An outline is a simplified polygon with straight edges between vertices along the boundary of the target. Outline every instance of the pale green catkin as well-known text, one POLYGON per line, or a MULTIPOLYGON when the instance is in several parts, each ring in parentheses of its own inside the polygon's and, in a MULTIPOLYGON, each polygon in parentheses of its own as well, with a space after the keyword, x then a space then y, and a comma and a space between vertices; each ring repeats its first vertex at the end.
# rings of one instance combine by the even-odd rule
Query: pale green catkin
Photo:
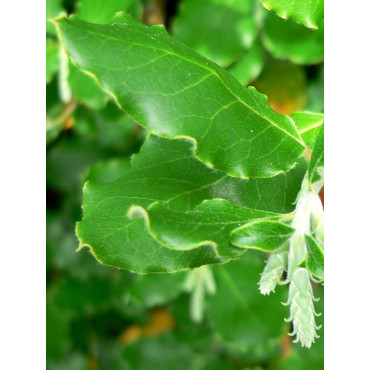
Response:
POLYGON ((315 319, 316 314, 313 301, 315 300, 312 289, 309 272, 304 267, 296 269, 291 278, 289 288, 289 296, 287 304, 290 304, 290 317, 285 321, 292 321, 293 325, 293 331, 290 335, 296 335, 296 338, 294 342, 301 342, 302 346, 309 347, 315 342, 315 338, 320 337, 315 333, 320 327, 316 326, 315 319))
POLYGON ((288 253, 286 252, 282 252, 278 253, 275 253, 270 256, 264 269, 261 275, 261 278, 259 282, 259 289, 262 294, 265 295, 275 291, 275 287, 280 280, 284 271, 286 268, 287 257, 288 253))

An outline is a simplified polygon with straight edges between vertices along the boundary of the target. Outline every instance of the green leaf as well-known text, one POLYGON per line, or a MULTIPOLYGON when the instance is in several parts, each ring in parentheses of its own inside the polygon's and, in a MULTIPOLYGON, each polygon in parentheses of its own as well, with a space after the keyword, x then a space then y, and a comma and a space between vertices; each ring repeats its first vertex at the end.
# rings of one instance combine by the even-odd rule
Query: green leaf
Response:
POLYGON ((270 13, 266 18, 266 22, 262 34, 262 40, 265 47, 269 51, 277 58, 284 59, 288 59, 294 63, 305 65, 314 64, 322 62, 324 57, 324 42, 323 23, 320 24, 320 30, 311 30, 299 25, 292 21, 286 21, 270 13))
POLYGON ((167 274, 160 274, 138 275, 135 279, 130 290, 130 298, 138 302, 142 305, 149 308, 166 304, 178 297, 183 290, 187 272, 177 272, 179 273, 167 274))
POLYGON ((64 14, 64 10, 62 6, 62 0, 46 0, 46 30, 47 34, 56 34, 56 31, 55 26, 48 20, 53 19, 59 17, 64 14))
POLYGON ((291 19, 309 28, 316 29, 320 26, 320 22, 324 15, 324 0, 260 0, 265 8, 274 12, 280 17, 284 19, 291 19))
POLYGON ((294 228, 275 220, 258 220, 246 224, 232 231, 230 237, 233 244, 241 248, 259 249, 265 251, 272 251, 282 246, 287 241, 294 232, 294 228))
POLYGON ((311 159, 308 170, 308 174, 310 182, 313 183, 321 180, 322 174, 318 171, 322 171, 324 166, 324 125, 321 125, 316 137, 313 147, 313 151, 311 159))
POLYGON ((294 121, 300 134, 302 138, 308 146, 312 148, 313 145, 318 132, 320 128, 324 122, 324 115, 319 113, 305 112, 298 112, 291 115, 291 117, 294 121))
POLYGON ((312 236, 306 235, 306 242, 308 253, 307 261, 306 264, 309 271, 316 277, 320 279, 324 280, 324 253, 322 249, 315 239, 312 236))
POLYGON ((211 263, 223 262, 228 260, 217 255, 213 246, 207 245, 188 251, 179 251, 171 249, 156 241, 148 230, 143 219, 128 219, 127 213, 132 205, 138 205, 147 209, 154 202, 165 202, 171 210, 190 211, 206 199, 223 198, 238 205, 265 211, 284 212, 294 210, 293 204, 306 170, 304 165, 272 178, 247 180, 230 177, 221 172, 210 169, 201 162, 197 161, 192 154, 192 144, 184 140, 168 140, 149 135, 139 155, 133 156, 131 170, 118 180, 110 184, 99 184, 87 183, 84 190, 85 195, 83 220, 77 226, 77 234, 82 245, 88 245, 97 259, 102 263, 137 272, 168 272, 192 268, 211 263))
POLYGON ((210 166, 240 178, 259 177, 270 177, 293 167, 304 151, 304 144, 290 118, 276 113, 268 106, 266 97, 260 94, 253 88, 246 89, 222 69, 169 36, 161 26, 146 27, 126 15, 122 15, 117 24, 97 25, 84 22, 75 17, 61 19, 57 22, 61 39, 72 58, 80 67, 96 77, 105 90, 111 94, 123 109, 133 116, 135 120, 155 134, 170 138, 187 137, 195 143, 194 150, 197 158, 210 166))
POLYGON ((281 304, 285 297, 285 291, 281 288, 277 289, 276 293, 270 296, 264 296, 259 293, 257 286, 259 275, 263 270, 264 262, 261 255, 251 251, 245 255, 239 260, 231 262, 225 265, 214 266, 213 270, 216 278, 217 288, 216 293, 208 298, 208 316, 216 332, 227 342, 233 346, 244 351, 253 349, 261 354, 266 353, 266 347, 283 334, 285 325, 284 320, 285 309, 281 304))
POLYGON ((142 10, 142 6, 139 0, 108 0, 110 1, 102 0, 80 0, 78 7, 78 14, 79 18, 89 22, 99 24, 103 24, 107 23, 112 20, 117 13, 122 11, 127 12, 131 14, 136 17, 138 17, 142 10))
POLYGON ((77 67, 71 63, 69 63, 69 68, 68 83, 71 89, 74 98, 89 107, 93 109, 100 109, 104 107, 109 97, 105 93, 92 77, 84 73, 77 67))
POLYGON ((264 211, 258 211, 238 206, 222 199, 213 199, 204 201, 192 211, 188 212, 173 211, 158 203, 152 205, 147 212, 141 207, 134 206, 129 210, 130 214, 143 217, 147 220, 150 230, 157 240, 170 247, 181 250, 188 250, 197 248, 201 245, 213 245, 221 256, 234 257, 240 255, 246 251, 239 248, 235 248, 229 241, 229 235, 232 230, 244 223, 258 219, 275 218, 281 215, 264 211))
POLYGON ((59 43, 50 38, 46 38, 46 83, 49 84, 58 70, 59 66, 59 54, 60 50, 59 43))
POLYGON ((201 1, 195 0, 184 0, 179 7, 179 12, 174 22, 173 33, 180 41, 221 66, 225 67, 229 65, 237 58, 241 56, 243 52, 251 47, 257 35, 258 29, 257 15, 255 9, 259 4, 252 0, 205 0, 201 1))
POLYGON ((247 85, 257 77, 260 73, 262 71, 264 60, 263 50, 260 41, 256 40, 252 47, 237 60, 232 64, 228 70, 242 85, 247 85))

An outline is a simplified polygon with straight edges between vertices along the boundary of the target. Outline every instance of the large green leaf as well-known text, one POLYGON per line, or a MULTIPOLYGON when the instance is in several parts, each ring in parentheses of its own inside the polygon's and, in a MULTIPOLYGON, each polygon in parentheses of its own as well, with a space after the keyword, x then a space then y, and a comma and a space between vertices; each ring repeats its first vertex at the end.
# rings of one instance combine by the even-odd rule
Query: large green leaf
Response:
POLYGON ((185 0, 180 5, 178 15, 175 20, 173 29, 173 33, 177 38, 196 51, 220 65, 226 67, 238 57, 247 49, 251 47, 258 31, 258 27, 257 14, 255 9, 259 4, 253 0, 185 0))
POLYGON ((257 220, 235 229, 231 233, 231 242, 235 245, 241 248, 246 248, 259 249, 265 251, 271 251, 282 246, 287 241, 294 232, 293 228, 285 224, 275 220, 257 220))
POLYGON ((312 148, 317 134, 320 128, 324 122, 324 115, 319 113, 305 112, 297 112, 293 114, 292 113, 291 117, 294 121, 302 138, 308 146, 312 148))
POLYGON ((246 89, 224 70, 174 39, 160 26, 147 27, 134 20, 129 15, 122 15, 116 24, 102 25, 89 24, 74 17, 57 20, 60 36, 65 47, 73 59, 82 69, 95 76, 104 89, 112 95, 120 106, 154 134, 170 138, 187 137, 195 143, 194 150, 197 157, 209 166, 241 178, 258 177, 270 177, 293 167, 304 151, 304 144, 290 118, 277 113, 268 106, 267 99, 253 88, 246 89))
POLYGON ((320 22, 324 15, 324 0, 261 0, 262 4, 269 10, 276 12, 279 16, 285 19, 292 19, 297 22, 309 28, 318 29, 320 22))
POLYGON ((142 6, 139 0, 80 0, 78 7, 78 16, 82 19, 89 22, 99 24, 103 24, 107 23, 113 19, 116 14, 121 11, 127 12, 135 16, 139 16, 142 9, 142 6))
POLYGON ((213 269, 218 287, 216 293, 208 298, 208 315, 215 330, 226 341, 235 347, 247 351, 253 349, 261 354, 266 351, 266 346, 283 335, 285 325, 284 321, 285 309, 280 303, 284 298, 285 292, 280 288, 271 296, 262 296, 257 288, 259 276, 264 266, 263 258, 255 251, 245 254, 240 260, 231 262, 225 265, 215 266, 213 269))
POLYGON ((229 235, 232 230, 245 223, 258 219, 275 218, 281 215, 264 211, 259 211, 234 205, 234 204, 222 199, 205 200, 191 212, 183 212, 171 210, 161 204, 153 204, 147 212, 140 207, 135 207, 131 208, 130 213, 135 213, 142 216, 148 220, 148 226, 157 239, 171 247, 181 250, 188 250, 196 248, 202 245, 213 245, 221 256, 226 256, 231 257, 240 255, 244 253, 243 249, 236 248, 229 242, 229 235))
POLYGON ((297 24, 293 21, 286 21, 278 17, 271 12, 266 18, 266 22, 262 34, 262 40, 265 46, 275 57, 283 59, 288 59, 294 63, 306 65, 311 64, 315 64, 323 61, 324 55, 324 40, 323 21, 320 25, 320 30, 311 30, 297 24))
POLYGON ((82 245, 88 245, 98 260, 103 263, 137 272, 162 272, 182 270, 210 263, 223 262, 228 259, 220 257, 215 251, 214 246, 204 245, 190 251, 179 251, 171 249, 156 241, 148 230, 144 219, 128 219, 127 213, 133 204, 148 209, 153 202, 164 202, 171 210, 184 212, 191 210, 206 199, 223 198, 237 205, 265 211, 280 212, 290 212, 294 207, 293 203, 305 172, 305 165, 299 166, 288 172, 272 178, 247 180, 230 177, 219 171, 214 171, 195 159, 192 153, 192 144, 184 140, 168 140, 149 135, 139 154, 133 157, 131 169, 118 180, 110 184, 99 184, 88 183, 85 187, 84 214, 83 221, 77 224, 77 233, 82 245))
POLYGON ((324 125, 322 125, 316 137, 313 147, 313 151, 311 160, 309 165, 308 172, 310 182, 312 183, 316 182, 320 180, 323 175, 317 171, 322 171, 324 164, 324 125))

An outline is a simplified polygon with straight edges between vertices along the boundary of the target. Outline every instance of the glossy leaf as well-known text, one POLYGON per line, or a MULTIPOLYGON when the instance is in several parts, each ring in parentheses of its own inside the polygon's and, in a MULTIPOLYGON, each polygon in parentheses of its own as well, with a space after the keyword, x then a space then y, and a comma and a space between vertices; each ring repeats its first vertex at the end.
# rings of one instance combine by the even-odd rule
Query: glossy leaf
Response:
POLYGON ((309 28, 317 29, 324 15, 324 0, 261 0, 261 1, 265 8, 274 12, 280 17, 284 19, 291 19, 309 28))
POLYGON ((305 168, 300 166, 288 172, 272 178, 247 180, 230 177, 221 172, 210 169, 193 157, 191 143, 181 140, 168 140, 149 135, 139 155, 133 157, 131 170, 118 180, 110 184, 99 184, 88 183, 85 187, 84 214, 83 221, 77 224, 77 234, 82 245, 89 245, 96 258, 103 263, 137 272, 155 272, 174 271, 197 267, 206 264, 226 261, 215 252, 214 246, 206 245, 187 251, 178 251, 171 249, 156 241, 148 230, 144 219, 128 219, 127 213, 133 204, 148 209, 153 202, 165 202, 172 211, 189 211, 206 199, 223 198, 238 205, 266 211, 285 212, 294 208, 293 202, 299 190, 305 168))
POLYGON ((134 119, 155 134, 172 138, 187 137, 195 143, 194 150, 197 157, 209 166, 241 178, 273 176, 294 166, 303 151, 303 142, 290 118, 276 113, 268 106, 266 97, 260 94, 253 88, 246 89, 225 71, 169 36, 161 26, 147 27, 133 20, 130 16, 122 15, 117 24, 103 25, 96 25, 84 22, 74 17, 61 19, 57 22, 64 45, 75 62, 83 69, 94 75, 100 83, 134 119), (121 57, 117 59, 117 52, 121 57))
POLYGON ((174 22, 173 35, 190 47, 221 66, 227 66, 252 46, 253 42, 257 35, 258 27, 257 15, 255 9, 258 5, 254 0, 205 0, 201 1, 195 0, 185 0, 180 5, 178 14, 174 22))
POLYGON ((272 220, 256 220, 258 221, 251 222, 232 231, 230 237, 233 244, 241 248, 259 249, 265 251, 272 251, 282 246, 287 241, 295 230, 291 227, 278 221, 272 220))
POLYGON ((293 21, 286 21, 271 13, 266 18, 266 22, 262 34, 262 40, 265 47, 277 58, 284 59, 288 59, 294 63, 305 65, 314 64, 322 62, 324 57, 324 42, 323 23, 320 24, 320 30, 311 30, 297 24, 293 21))
POLYGON ((324 122, 324 118, 323 114, 318 113, 306 112, 297 112, 293 114, 292 113, 291 117, 294 121, 302 138, 308 146, 312 148, 313 145, 318 132, 320 128, 324 122))
POLYGON ((308 254, 307 260, 306 264, 308 269, 313 275, 319 279, 324 279, 324 253, 322 249, 316 240, 312 236, 306 235, 306 242, 308 254))
POLYGON ((322 176, 318 171, 322 171, 324 166, 324 125, 322 125, 316 137, 313 147, 313 151, 311 159, 308 170, 309 179, 311 183, 316 182, 320 180, 322 176))
POLYGON ((104 24, 110 22, 114 17, 117 13, 122 11, 130 13, 134 16, 138 17, 141 11, 142 6, 139 0, 108 0, 110 1, 102 0, 80 0, 78 7, 78 14, 79 18, 92 23, 100 24, 104 24))
POLYGON ((157 239, 170 247, 181 250, 188 250, 196 248, 202 245, 213 245, 217 250, 219 255, 230 257, 241 255, 244 251, 240 248, 236 248, 229 242, 229 235, 232 230, 244 223, 258 219, 275 218, 281 215, 264 211, 258 211, 251 209, 237 206, 223 199, 213 199, 204 201, 192 211, 188 212, 173 211, 160 204, 154 204, 146 211, 140 207, 134 207, 130 209, 130 213, 148 219, 148 226, 157 239))
POLYGON ((228 70, 242 85, 247 85, 257 77, 260 73, 262 71, 264 60, 263 50, 260 42, 256 40, 256 41, 250 49, 232 64, 228 70))
POLYGON ((217 285, 216 293, 208 298, 208 315, 215 330, 223 339, 234 347, 246 351, 253 349, 261 354, 266 353, 266 343, 278 339, 283 333, 285 325, 284 320, 285 308, 279 303, 284 300, 285 292, 281 289, 277 289, 276 293, 269 296, 261 295, 256 287, 259 279, 259 273, 263 270, 264 262, 260 255, 251 251, 238 260, 227 264, 213 267, 217 285))

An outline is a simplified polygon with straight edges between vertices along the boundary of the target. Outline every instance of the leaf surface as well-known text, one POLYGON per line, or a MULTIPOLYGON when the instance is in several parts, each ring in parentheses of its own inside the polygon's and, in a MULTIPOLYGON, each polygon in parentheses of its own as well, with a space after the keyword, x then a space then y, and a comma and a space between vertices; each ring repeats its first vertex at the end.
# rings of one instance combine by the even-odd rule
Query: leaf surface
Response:
POLYGON ((271 251, 282 246, 287 241, 294 232, 293 228, 285 224, 275 220, 256 220, 258 221, 251 222, 236 229, 231 232, 231 242, 235 245, 241 248, 259 249, 265 251, 271 251))
MULTIPOLYGON (((202 245, 213 245, 221 256, 234 257, 240 255, 246 251, 239 248, 235 248, 230 242, 229 235, 232 230, 244 223, 258 219, 275 218, 281 215, 264 211, 259 211, 234 205, 234 204, 222 199, 205 200, 192 211, 188 212, 172 211, 160 204, 153 204, 145 214, 145 216, 150 222, 150 229, 157 239, 171 247, 181 250, 188 250, 196 248, 202 245)), ((142 215, 143 209, 135 207, 131 209, 131 213, 137 212, 142 215)))
POLYGON ((142 219, 129 219, 126 215, 133 204, 149 210, 151 203, 162 202, 171 210, 181 212, 190 211, 206 199, 223 198, 237 205, 263 211, 282 212, 291 211, 294 207, 293 202, 299 190, 305 171, 304 165, 272 178, 247 180, 230 177, 219 171, 214 171, 193 157, 192 144, 184 140, 168 140, 153 136, 149 136, 143 146, 140 153, 133 157, 130 170, 115 182, 108 184, 87 183, 84 192, 83 220, 77 225, 77 234, 82 245, 88 245, 97 259, 103 263, 137 272, 162 272, 175 271, 197 267, 204 264, 223 262, 230 258, 219 257, 212 245, 204 245, 189 251, 177 251, 157 241, 147 229, 146 221, 142 219))
POLYGON ((266 18, 265 26, 262 33, 262 40, 265 47, 277 58, 284 59, 288 59, 294 63, 305 65, 316 64, 322 62, 324 57, 324 38, 323 23, 320 25, 320 30, 311 30, 297 24, 293 21, 286 21, 269 12, 266 18))
POLYGON ((60 50, 59 43, 50 38, 46 38, 46 82, 47 84, 51 82, 55 74, 58 70, 59 66, 59 54, 60 50))
POLYGON ((317 134, 320 128, 324 122, 324 115, 320 113, 304 112, 297 112, 293 114, 292 113, 291 117, 294 121, 302 138, 308 146, 312 148, 317 134))
POLYGON ((313 151, 311 159, 308 170, 308 174, 310 182, 313 183, 319 181, 321 178, 321 174, 317 171, 323 169, 324 165, 324 125, 321 125, 316 137, 313 147, 313 151))
POLYGON ((309 28, 316 29, 320 26, 320 22, 324 15, 324 0, 261 0, 264 7, 276 13, 280 17, 284 19, 291 19, 309 28))
POLYGON ((224 70, 174 39, 160 26, 147 27, 134 20, 129 16, 123 14, 116 24, 102 25, 89 24, 74 17, 61 19, 57 22, 61 39, 74 61, 84 70, 95 76, 104 89, 112 95, 123 109, 133 116, 136 121, 150 130, 154 134, 170 138, 187 137, 195 143, 194 149, 196 157, 211 167, 241 178, 258 177, 270 177, 293 167, 304 151, 304 144, 290 118, 276 113, 268 106, 266 97, 259 93, 253 87, 246 89, 224 70))
POLYGON ((201 1, 197 0, 186 0, 181 3, 178 15, 175 20, 173 30, 173 35, 193 49, 221 66, 226 67, 244 52, 251 47, 258 31, 258 24, 255 9, 258 5, 254 0, 205 0, 201 1))
POLYGON ((312 274, 319 279, 324 279, 324 253, 322 249, 315 239, 312 236, 306 235, 306 242, 308 253, 307 263, 307 267, 312 274))

